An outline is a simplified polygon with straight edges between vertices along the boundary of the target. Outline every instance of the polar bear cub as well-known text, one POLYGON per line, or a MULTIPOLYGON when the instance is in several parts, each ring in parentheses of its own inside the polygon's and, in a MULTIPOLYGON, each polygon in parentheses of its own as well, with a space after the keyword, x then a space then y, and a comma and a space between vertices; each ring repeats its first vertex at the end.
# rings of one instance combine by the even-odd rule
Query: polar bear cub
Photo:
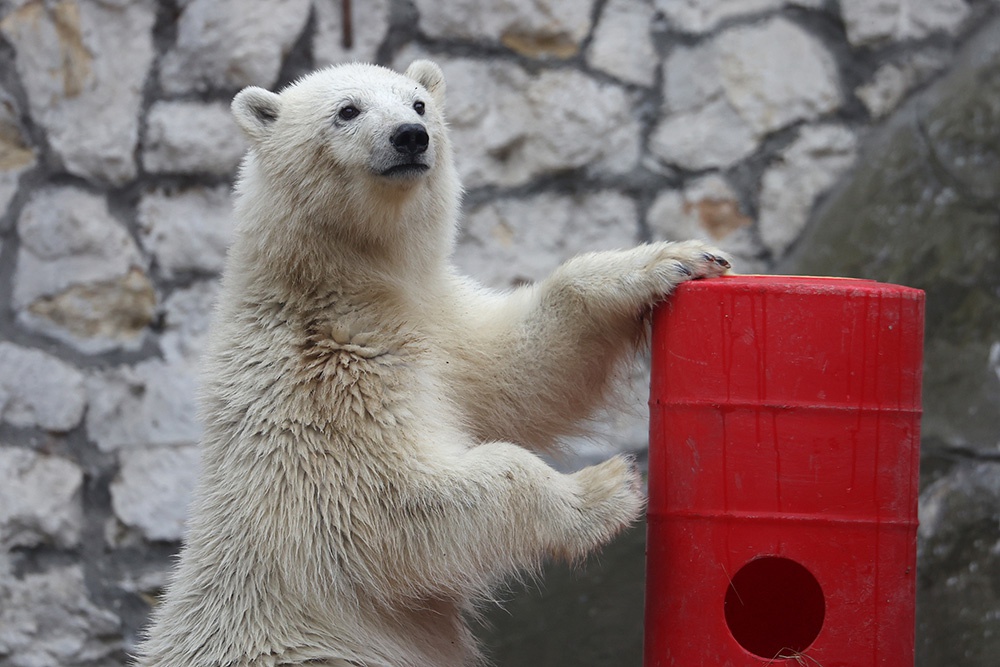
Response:
POLYGON ((451 263, 461 191, 444 118, 445 81, 439 67, 417 60, 402 74, 377 66, 350 63, 315 72, 276 94, 251 86, 235 96, 231 109, 251 143, 236 186, 237 234, 228 259, 204 372, 202 471, 180 560, 136 658, 142 667, 256 667, 286 665, 378 667, 460 667, 481 659, 464 618, 473 603, 501 581, 551 558, 581 559, 627 526, 643 509, 639 475, 627 458, 618 457, 569 475, 557 472, 536 455, 579 427, 603 402, 615 368, 627 360, 642 337, 644 312, 685 279, 719 275, 729 267, 722 253, 697 242, 649 244, 627 250, 591 253, 569 260, 541 283, 503 292, 488 290, 457 274, 451 263))

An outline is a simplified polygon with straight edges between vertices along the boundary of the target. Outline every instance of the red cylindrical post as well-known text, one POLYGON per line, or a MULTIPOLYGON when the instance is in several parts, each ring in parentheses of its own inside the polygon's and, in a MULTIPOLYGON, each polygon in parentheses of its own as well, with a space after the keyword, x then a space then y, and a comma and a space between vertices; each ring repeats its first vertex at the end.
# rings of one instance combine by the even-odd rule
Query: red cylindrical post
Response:
POLYGON ((924 296, 920 290, 863 280, 801 277, 733 276, 685 283, 654 313, 649 468, 645 667, 738 667, 782 664, 833 667, 913 667, 915 579, 924 296))

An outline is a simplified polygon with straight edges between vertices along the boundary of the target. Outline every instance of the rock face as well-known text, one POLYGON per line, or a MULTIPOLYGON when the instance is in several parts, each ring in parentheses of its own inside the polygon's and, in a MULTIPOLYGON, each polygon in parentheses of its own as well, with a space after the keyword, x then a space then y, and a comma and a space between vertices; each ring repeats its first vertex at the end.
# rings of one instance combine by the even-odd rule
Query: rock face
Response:
POLYGON ((35 427, 51 431, 68 431, 80 423, 86 403, 83 387, 83 375, 75 368, 39 350, 17 346, 6 342, 0 342, 0 420, 17 427, 35 427))
POLYGON ((138 138, 142 87, 153 57, 153 26, 156 4, 150 0, 119 3, 80 3, 70 0, 49 3, 20 3, 0 21, 0 30, 15 48, 17 69, 26 92, 33 119, 45 129, 54 156, 69 172, 89 180, 121 185, 136 175, 134 152, 138 138), (85 118, 86 131, 81 132, 79 124, 85 118))
POLYGON ((995 131, 1000 119, 1000 23, 992 23, 970 44, 950 73, 918 97, 867 144, 856 169, 821 208, 784 269, 791 272, 863 276, 920 287, 927 292, 922 459, 922 480, 918 610, 918 665, 989 665, 1000 648, 1000 581, 997 554, 1000 519, 997 458, 1000 453, 1000 211, 1000 141, 995 131))
POLYGON ((0 446, 0 537, 0 548, 7 550, 18 547, 31 547, 48 544, 66 548, 76 546, 79 542, 83 519, 80 492, 84 476, 79 467, 66 459, 42 455, 29 450, 0 446))
POLYGON ((1000 506, 1000 464, 994 462, 962 463, 926 489, 921 497, 920 514, 921 519, 918 564, 920 598, 918 607, 917 628, 919 665, 989 665, 1000 650, 1000 637, 996 631, 1000 616, 1000 522, 997 517, 1000 506))
POLYGON ((477 40, 496 40, 514 52, 531 57, 568 58, 578 53, 581 44, 591 26, 591 8, 589 3, 572 0, 540 0, 536 2, 519 2, 515 0, 503 0, 484 6, 480 3, 463 0, 440 2, 433 0, 415 0, 422 30, 432 37, 477 40))
POLYGON ((121 620, 114 614, 98 607, 89 599, 80 566, 56 567, 42 573, 27 574, 22 578, 13 578, 8 568, 0 561, 0 629, 0 658, 13 667, 63 667, 67 665, 87 665, 104 664, 120 655, 121 640, 116 637, 121 620))
POLYGON ((176 25, 176 43, 164 56, 160 64, 160 85, 171 94, 215 89, 236 90, 247 85, 271 86, 276 82, 283 60, 302 31, 310 11, 309 0, 281 0, 277 2, 262 0, 189 0, 182 3, 182 10, 176 25))
POLYGON ((21 243, 14 280, 13 298, 21 319, 27 326, 63 340, 84 351, 101 351, 115 347, 137 345, 146 327, 152 319, 155 295, 144 269, 145 262, 127 229, 112 216, 103 199, 76 188, 62 187, 37 191, 22 211, 17 225, 21 243))
POLYGON ((1000 192, 1000 144, 993 130, 1000 121, 1000 27, 993 25, 971 45, 954 71, 918 98, 872 141, 855 171, 821 209, 800 244, 800 249, 782 268, 787 271, 872 277, 917 287, 927 291, 927 317, 923 431, 925 457, 945 456, 949 450, 968 449, 997 453, 1000 449, 1000 378, 994 368, 1000 318, 1000 227, 997 223, 1000 192))
POLYGON ((182 447, 169 447, 135 450, 123 454, 120 475, 111 485, 112 505, 117 515, 126 525, 139 529, 147 539, 160 541, 164 540, 175 541, 182 539, 188 501, 194 489, 199 469, 198 452, 196 446, 182 447))
POLYGON ((207 104, 179 101, 165 101, 154 104, 147 116, 147 127, 143 158, 144 166, 148 172, 172 174, 203 173, 218 176, 224 176, 230 174, 242 158, 246 145, 230 113, 228 106, 222 103, 207 104))
MULTIPOLYGON (((248 84, 278 89, 310 69, 358 59, 404 68, 417 56, 438 60, 447 75, 447 110, 467 197, 454 261, 476 280, 501 288, 540 278, 573 253, 659 239, 702 238, 731 252, 741 273, 785 271, 860 275, 922 286, 928 298, 919 625, 921 667, 992 666, 999 648, 995 466, 1000 453, 1000 180, 1000 65, 1000 3, 986 0, 458 0, 0 0, 0 667, 122 667, 172 562, 197 474, 199 360, 233 226, 230 191, 245 143, 227 111, 234 92, 248 84)), ((550 567, 543 595, 521 591, 485 634, 498 666, 640 664, 643 531, 639 526, 579 573, 550 567)), ((639 360, 623 401, 633 410, 608 416, 590 440, 570 440, 565 468, 645 447, 648 361, 639 360)))

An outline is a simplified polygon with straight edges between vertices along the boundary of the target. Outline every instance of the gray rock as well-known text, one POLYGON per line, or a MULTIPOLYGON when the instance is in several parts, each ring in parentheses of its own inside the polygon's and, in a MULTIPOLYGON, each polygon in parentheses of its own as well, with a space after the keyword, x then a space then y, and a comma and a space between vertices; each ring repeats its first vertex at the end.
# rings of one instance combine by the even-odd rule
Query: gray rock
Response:
POLYGON ((869 82, 857 88, 854 92, 874 118, 882 118, 895 109, 908 93, 917 86, 927 81, 935 74, 945 67, 947 60, 943 53, 932 50, 928 52, 918 52, 898 63, 890 62, 877 69, 869 82))
POLYGON ((685 32, 694 33, 703 33, 711 30, 724 20, 776 9, 786 5, 795 5, 805 7, 821 7, 824 0, 654 0, 656 8, 663 14, 673 27, 685 32))
POLYGON ((664 62, 663 71, 664 100, 659 122, 650 138, 649 146, 651 153, 667 164, 693 170, 717 167, 728 167, 752 153, 758 147, 759 142, 752 128, 737 112, 725 95, 715 41, 693 47, 675 48, 664 62))
POLYGON ((842 103, 837 64, 821 42, 787 19, 778 17, 759 24, 737 27, 720 34, 715 41, 716 63, 726 98, 745 121, 760 135, 779 129, 800 120, 811 119, 837 108, 842 103))
POLYGON ((15 578, 0 557, 0 659, 6 667, 91 667, 96 664, 111 666, 121 664, 120 619, 113 612, 95 606, 88 597, 81 566, 57 567, 43 572, 26 574, 21 578, 15 578))
POLYGON ((193 364, 195 368, 207 344, 207 334, 219 286, 216 281, 201 281, 188 288, 175 291, 163 304, 164 315, 163 320, 164 329, 159 341, 164 360, 172 363, 184 361, 193 364))
POLYGON ((17 547, 32 547, 44 544, 50 544, 63 548, 75 547, 79 541, 83 519, 80 492, 83 481, 83 473, 77 465, 63 458, 43 455, 30 450, 0 446, 0 549, 7 550, 17 547))
POLYGON ((660 121, 650 138, 649 147, 653 154, 667 164, 693 170, 728 167, 751 154, 765 135, 795 122, 814 118, 840 106, 841 98, 836 63, 822 43, 788 20, 780 17, 757 24, 732 28, 699 45, 674 49, 663 65, 664 102, 660 121))
POLYGON ((964 68, 941 82, 930 99, 920 100, 918 121, 925 132, 934 165, 944 171, 947 179, 955 184, 965 198, 988 205, 994 204, 1000 197, 1000 142, 995 138, 1000 115, 1000 30, 990 33, 997 37, 997 42, 979 41, 981 48, 970 49, 958 66, 964 68), (939 102, 952 101, 948 105, 939 102))
POLYGON ((219 88, 231 91, 251 84, 269 88, 275 85, 283 59, 301 33, 309 15, 310 0, 186 0, 177 24, 176 44, 163 58, 160 69, 160 84, 168 93, 184 93, 219 88))
POLYGON ((159 340, 162 359, 149 359, 131 367, 127 366, 93 372, 86 377, 86 388, 90 401, 86 422, 88 435, 102 451, 159 446, 187 446, 197 443, 203 430, 197 415, 199 360, 205 346, 209 323, 218 289, 217 282, 201 281, 188 288, 176 290, 163 304, 163 331, 159 340))
MULTIPOLYGON (((467 188, 489 184, 512 185, 525 183, 543 174, 570 169, 582 169, 594 174, 620 174, 635 168, 639 157, 641 128, 632 96, 622 87, 599 82, 575 70, 549 69, 533 77, 520 67, 506 62, 463 59, 441 59, 441 64, 448 82, 448 114, 458 167, 467 188)), ((405 65, 420 54, 411 50, 397 58, 398 63, 405 65)))
POLYGON ((627 247, 635 244, 638 236, 637 212, 635 203, 630 199, 612 192, 598 192, 580 196, 540 195, 526 199, 499 200, 476 208, 470 212, 455 255, 456 265, 467 274, 489 285, 503 287, 544 278, 564 260, 583 251, 627 247))
POLYGON ((122 451, 120 455, 121 465, 119 476, 111 484, 112 505, 118 518, 128 526, 139 529, 148 540, 178 541, 183 536, 188 504, 196 484, 200 467, 198 447, 163 447, 122 451))
POLYGON ((693 181, 680 191, 668 190, 659 194, 651 206, 647 215, 647 225, 654 240, 680 241, 688 239, 699 239, 714 245, 738 258, 735 268, 739 273, 752 273, 763 269, 756 259, 761 253, 760 245, 752 232, 754 220, 743 212, 737 194, 719 174, 710 174, 693 181))
POLYGON ((214 274, 219 273, 223 267, 234 226, 230 194, 227 185, 213 188, 194 188, 178 191, 155 190, 144 194, 139 204, 138 217, 141 243, 147 252, 151 254, 162 275, 169 278, 180 272, 189 271, 214 274))
POLYGON ((127 230, 111 216, 104 199, 72 187, 39 190, 26 205, 18 221, 18 230, 21 240, 14 280, 13 299, 19 321, 31 328, 59 338, 86 352, 94 352, 138 345, 153 315, 155 292, 144 271, 144 261, 127 230))
POLYGON ((955 33, 969 14, 969 5, 963 0, 839 0, 849 42, 855 45, 863 45, 889 41, 921 38, 936 32, 955 33))
POLYGON ((78 370, 53 356, 40 351, 0 341, 0 420, 15 426, 38 428, 59 432, 68 431, 81 422, 86 404, 83 376, 78 370))
POLYGON ((340 63, 356 61, 365 62, 375 62, 378 50, 385 38, 388 31, 391 5, 389 0, 367 0, 350 4, 352 19, 350 29, 352 45, 348 48, 344 43, 344 32, 342 3, 318 2, 313 5, 316 16, 316 31, 313 37, 313 54, 317 67, 340 63))
POLYGON ((658 60, 651 34, 654 17, 654 11, 648 0, 612 0, 604 6, 591 43, 587 52, 587 61, 593 67, 608 73, 624 81, 645 86, 654 85, 658 60))
POLYGON ((724 96, 716 49, 714 41, 706 41, 692 47, 675 47, 665 59, 663 67, 663 81, 664 101, 662 115, 667 116, 673 113, 695 111, 724 96))
POLYGON ((781 257, 792 243, 798 238, 810 217, 814 204, 853 163, 855 158, 856 138, 848 128, 837 125, 822 125, 801 127, 796 139, 782 154, 778 162, 767 170, 762 179, 759 209, 759 233, 765 245, 775 257, 781 257))
POLYGON ((152 446, 173 446, 194 444, 199 440, 202 430, 197 417, 197 372, 194 366, 185 359, 167 361, 153 358, 139 363, 132 367, 124 366, 109 370, 95 372, 87 376, 86 383, 89 399, 86 421, 88 436, 104 451, 140 448, 152 446))
POLYGON ((37 162, 37 154, 25 132, 20 117, 21 111, 15 99, 0 85, 0 231, 4 231, 4 219, 10 203, 17 191, 21 174, 33 168, 37 162))
POLYGON ((132 179, 136 173, 134 150, 137 143, 142 86, 153 58, 152 30, 156 9, 153 0, 139 0, 121 4, 97 2, 24 3, 6 15, 0 23, 0 30, 15 48, 16 67, 27 94, 32 118, 44 128, 53 154, 66 170, 89 180, 121 185, 132 179))
POLYGON ((1000 144, 995 129, 1000 123, 1000 22, 992 22, 967 46, 947 76, 920 95, 879 133, 868 139, 854 171, 830 196, 781 270, 794 273, 867 277, 914 286, 927 291, 922 472, 928 477, 951 465, 950 448, 971 448, 996 453, 1000 440, 1000 379, 990 366, 991 350, 998 341, 997 324, 1000 320, 1000 238, 995 197, 1000 190, 1000 144))
POLYGON ((921 495, 918 552, 917 667, 961 665, 965 667, 987 667, 995 664, 1000 648, 1000 499, 1000 462, 963 464, 931 485, 921 495))
POLYGON ((700 109, 673 114, 665 118, 655 129, 649 140, 650 151, 666 164, 692 170, 729 167, 754 152, 760 144, 752 129, 737 113, 728 101, 720 98, 712 101, 700 109))
POLYGON ((148 112, 143 154, 143 164, 146 170, 153 173, 202 173, 222 176, 230 174, 239 163, 246 149, 246 143, 230 112, 228 105, 222 103, 168 102, 155 103, 148 112))
POLYGON ((539 0, 529 3, 507 0, 485 4, 471 0, 414 0, 420 16, 420 29, 431 37, 482 41, 499 39, 500 43, 518 53, 531 57, 545 57, 568 58, 578 53, 582 41, 590 29, 591 3, 572 0, 539 0))

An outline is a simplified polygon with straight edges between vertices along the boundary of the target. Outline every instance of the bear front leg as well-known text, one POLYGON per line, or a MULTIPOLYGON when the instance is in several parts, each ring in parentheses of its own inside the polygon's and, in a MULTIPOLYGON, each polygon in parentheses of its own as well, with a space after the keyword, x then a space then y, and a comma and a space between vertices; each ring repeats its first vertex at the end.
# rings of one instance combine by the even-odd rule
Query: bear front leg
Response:
POLYGON ((469 297, 482 317, 471 328, 468 346, 459 345, 460 353, 448 372, 460 374, 453 385, 463 390, 455 399, 463 406, 476 433, 482 440, 507 439, 541 450, 551 446, 561 437, 581 431, 581 425, 606 399, 615 371, 632 354, 643 337, 645 314, 653 304, 665 298, 681 282, 691 279, 718 276, 731 268, 726 254, 696 240, 677 243, 653 243, 626 250, 587 253, 569 260, 540 284, 523 288, 500 299, 495 295, 471 293, 469 297))
POLYGON ((537 305, 531 316, 542 323, 553 318, 581 336, 600 335, 607 327, 632 329, 645 310, 671 293, 678 284, 687 280, 721 275, 730 269, 729 259, 724 253, 699 241, 650 243, 626 250, 596 252, 579 255, 567 261, 540 284, 537 305))
POLYGON ((381 509, 395 516, 368 515, 373 526, 355 526, 356 544, 365 547, 344 560, 355 565, 354 574, 382 604, 399 604, 399 600, 447 598, 463 600, 486 593, 501 580, 526 569, 536 568, 544 559, 554 556, 576 561, 608 541, 638 517, 644 505, 639 474, 630 460, 620 456, 572 474, 559 473, 525 448, 509 443, 486 443, 459 455, 428 463, 419 475, 407 475, 406 485, 382 493, 381 509), (395 515, 407 516, 403 523, 395 515))

